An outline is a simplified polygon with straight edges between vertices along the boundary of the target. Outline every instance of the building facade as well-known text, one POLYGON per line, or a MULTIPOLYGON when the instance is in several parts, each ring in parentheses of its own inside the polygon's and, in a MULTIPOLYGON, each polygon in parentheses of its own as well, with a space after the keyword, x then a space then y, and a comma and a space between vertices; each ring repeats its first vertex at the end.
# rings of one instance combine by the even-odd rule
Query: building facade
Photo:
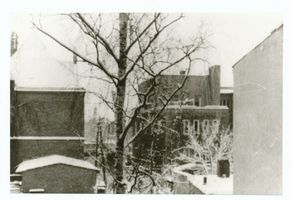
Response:
MULTIPOLYGON (((229 128, 231 120, 229 110, 227 105, 220 105, 220 98, 225 96, 220 96, 220 66, 213 66, 209 68, 209 75, 203 76, 189 76, 182 89, 177 92, 166 107, 155 124, 139 136, 135 141, 133 145, 133 157, 137 159, 142 158, 158 168, 165 163, 170 162, 169 158, 174 150, 183 148, 189 139, 195 139, 203 142, 205 137, 215 132, 219 132, 220 130, 229 128)), ((179 83, 181 83, 185 75, 182 74, 178 75, 164 75, 158 80, 159 84, 151 96, 147 100, 147 107, 142 111, 141 118, 137 120, 133 132, 136 133, 144 127, 147 123, 145 119, 150 119, 161 106, 159 98, 163 96, 169 96, 174 90, 179 83)), ((144 93, 151 84, 151 80, 147 80, 140 85, 139 90, 144 93)), ((193 152, 190 156, 195 156, 193 152)))
POLYGON ((76 158, 83 158, 84 123, 84 98, 85 90, 78 88, 19 88, 11 86, 11 138, 10 142, 11 154, 11 173, 14 173, 17 165, 25 160, 32 159, 43 156, 54 154, 58 154, 76 158))
POLYGON ((282 194, 282 79, 283 57, 283 25, 270 34, 265 40, 258 45, 241 59, 233 66, 234 78, 234 173, 234 190, 235 194, 282 194))

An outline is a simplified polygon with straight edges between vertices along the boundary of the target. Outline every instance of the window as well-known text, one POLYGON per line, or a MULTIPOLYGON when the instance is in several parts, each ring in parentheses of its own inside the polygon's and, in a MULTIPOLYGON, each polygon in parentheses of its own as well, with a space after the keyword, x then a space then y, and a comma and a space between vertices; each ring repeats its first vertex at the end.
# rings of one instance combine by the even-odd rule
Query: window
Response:
POLYGON ((188 120, 183 120, 183 134, 189 134, 190 126, 190 121, 188 120))
POLYGON ((203 134, 204 133, 208 133, 209 129, 209 120, 203 120, 202 125, 203 134))
POLYGON ((213 119, 212 126, 212 133, 213 133, 217 134, 219 131, 220 120, 216 119, 214 121, 213 119))
POLYGON ((220 105, 223 105, 223 100, 221 98, 220 103, 220 105))
POLYGON ((229 107, 229 100, 226 100, 226 106, 229 107))
POLYGON ((195 137, 198 133, 199 135, 199 127, 200 129, 199 124, 199 120, 193 120, 193 133, 195 137))
POLYGON ((226 99, 221 99, 220 101, 220 105, 229 107, 230 105, 230 101, 226 99))
POLYGON ((194 102, 195 106, 201 106, 202 104, 202 99, 200 95, 196 95, 198 96, 195 96, 195 101, 194 102))

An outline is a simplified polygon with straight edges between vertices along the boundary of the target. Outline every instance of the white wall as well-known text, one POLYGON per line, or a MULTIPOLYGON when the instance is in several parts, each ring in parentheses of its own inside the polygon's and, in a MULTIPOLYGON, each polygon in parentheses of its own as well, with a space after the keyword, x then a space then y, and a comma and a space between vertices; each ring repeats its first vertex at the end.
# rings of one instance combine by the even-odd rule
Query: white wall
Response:
POLYGON ((283 43, 283 27, 274 32, 265 40, 249 53, 234 66, 234 161, 234 190, 235 194, 282 194, 282 67, 283 57, 282 53, 283 43))

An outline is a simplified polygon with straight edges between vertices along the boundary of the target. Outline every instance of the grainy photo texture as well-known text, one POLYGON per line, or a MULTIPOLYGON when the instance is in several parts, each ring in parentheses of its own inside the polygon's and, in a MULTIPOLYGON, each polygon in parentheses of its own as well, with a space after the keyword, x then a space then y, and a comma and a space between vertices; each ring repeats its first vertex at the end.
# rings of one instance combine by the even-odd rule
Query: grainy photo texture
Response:
POLYGON ((81 13, 37 14, 12 15, 10 101, 11 110, 10 151, 10 193, 80 193, 139 194, 282 194, 282 72, 283 25, 281 16, 276 14, 172 13, 81 13))

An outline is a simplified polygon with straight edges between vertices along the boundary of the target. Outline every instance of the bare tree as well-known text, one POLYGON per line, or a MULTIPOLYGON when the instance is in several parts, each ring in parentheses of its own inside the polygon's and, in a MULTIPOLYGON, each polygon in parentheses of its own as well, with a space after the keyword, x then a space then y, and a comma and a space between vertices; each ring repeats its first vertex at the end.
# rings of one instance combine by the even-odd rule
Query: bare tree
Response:
POLYGON ((180 39, 176 39, 176 35, 171 32, 171 28, 181 20, 183 19, 183 15, 173 15, 157 13, 153 14, 138 14, 120 13, 117 18, 111 25, 111 29, 103 19, 101 14, 95 15, 90 14, 72 13, 73 14, 63 14, 72 21, 93 48, 95 52, 93 57, 85 54, 76 46, 70 46, 47 31, 41 25, 34 23, 35 28, 72 53, 79 59, 98 69, 102 75, 100 79, 112 86, 115 95, 114 102, 102 95, 98 95, 111 109, 114 113, 115 119, 116 142, 115 153, 115 172, 114 176, 115 186, 115 193, 125 193, 124 172, 124 157, 125 147, 129 146, 137 137, 147 129, 149 129, 158 118, 176 93, 184 86, 190 71, 191 67, 195 61, 206 61, 197 53, 207 48, 206 38, 204 34, 199 31, 187 43, 180 39), (129 136, 129 132, 145 107, 155 88, 159 86, 159 77, 170 70, 183 66, 187 72, 183 78, 170 93, 161 95, 160 99, 160 105, 151 117, 147 119, 145 125, 132 136, 129 136), (150 84, 145 91, 140 91, 138 87, 144 79, 151 79, 150 84), (135 105, 131 105, 131 95, 139 99, 135 105), (126 142, 126 137, 130 137, 126 142))

